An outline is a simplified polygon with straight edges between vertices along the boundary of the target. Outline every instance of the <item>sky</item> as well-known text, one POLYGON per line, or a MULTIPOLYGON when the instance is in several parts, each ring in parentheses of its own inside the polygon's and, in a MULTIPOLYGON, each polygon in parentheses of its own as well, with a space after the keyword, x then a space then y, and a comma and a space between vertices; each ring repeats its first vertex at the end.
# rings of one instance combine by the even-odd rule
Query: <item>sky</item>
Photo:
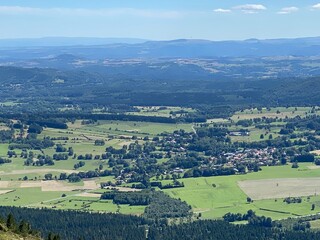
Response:
POLYGON ((299 1, 279 0, 258 1, 226 0, 51 0, 0 0, 0 38, 34 38, 55 36, 72 37, 104 37, 137 38, 155 40, 167 40, 187 38, 192 39, 225 40, 237 40, 253 38, 263 39, 280 38, 291 38, 320 36, 320 0, 303 0, 299 1))

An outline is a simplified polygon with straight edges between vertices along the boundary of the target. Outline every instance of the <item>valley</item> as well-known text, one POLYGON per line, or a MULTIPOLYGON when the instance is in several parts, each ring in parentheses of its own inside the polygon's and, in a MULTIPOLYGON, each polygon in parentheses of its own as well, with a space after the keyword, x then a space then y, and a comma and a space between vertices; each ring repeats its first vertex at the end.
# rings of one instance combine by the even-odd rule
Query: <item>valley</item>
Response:
MULTIPOLYGON (((304 118, 318 120, 319 107, 299 107, 283 108, 250 109, 234 113, 232 117, 224 119, 209 119, 207 123, 167 123, 120 121, 100 120, 96 121, 76 120, 67 123, 67 129, 41 127, 41 133, 33 134, 38 140, 50 139, 53 145, 45 148, 34 148, 13 143, 20 139, 30 138, 30 125, 21 124, 22 129, 17 128, 17 119, 1 123, 4 131, 14 130, 13 136, 17 140, 9 139, 1 144, 1 158, 10 159, 9 163, 1 164, 0 199, 2 205, 39 208, 63 209, 99 212, 114 212, 127 214, 142 215, 146 206, 133 206, 129 204, 118 205, 109 200, 100 199, 102 193, 116 189, 120 191, 142 191, 133 187, 139 183, 139 170, 142 166, 138 159, 150 159, 145 164, 148 182, 159 182, 165 185, 177 181, 183 183, 183 187, 172 188, 161 190, 173 197, 181 199, 191 206, 195 218, 199 215, 205 219, 221 219, 227 212, 244 213, 250 209, 261 215, 270 217, 274 220, 315 214, 320 203, 318 184, 320 177, 320 170, 314 162, 299 163, 299 168, 292 168, 293 159, 300 153, 284 157, 288 151, 303 152, 320 147, 320 143, 308 144, 305 139, 314 136, 317 140, 317 132, 303 126, 289 132, 281 133, 291 121, 299 121, 304 118), (208 130, 218 131, 211 136, 219 145, 221 149, 215 147, 215 154, 207 147, 195 144, 192 138, 196 137, 204 140, 208 130), (301 204, 289 204, 283 201, 288 197, 301 197, 301 204), (211 174, 219 174, 231 176, 210 176, 209 171, 219 168, 225 172, 211 174), (284 147, 279 139, 289 140, 292 144, 284 147), (186 156, 194 165, 181 162, 186 156), (72 174, 82 176, 71 181, 72 174), (200 169, 205 177, 195 175, 200 169), (134 154, 135 147, 143 148, 134 154), (48 163, 40 159, 51 159, 48 163), (152 148, 146 152, 147 145, 152 148), (314 203, 315 209, 310 208, 314 203)), ((153 108, 139 107, 140 112, 127 114, 138 114, 142 116, 150 116, 173 117, 172 112, 187 112, 180 108, 157 107, 153 108)), ((195 110, 187 109, 190 113, 195 110)))

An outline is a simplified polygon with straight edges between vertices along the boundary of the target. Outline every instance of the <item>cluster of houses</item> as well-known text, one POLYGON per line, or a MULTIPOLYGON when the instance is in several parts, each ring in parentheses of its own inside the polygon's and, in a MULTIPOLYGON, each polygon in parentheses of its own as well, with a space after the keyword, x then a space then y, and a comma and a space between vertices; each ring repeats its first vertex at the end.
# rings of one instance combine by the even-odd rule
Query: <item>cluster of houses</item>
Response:
POLYGON ((226 158, 228 165, 234 165, 243 163, 244 164, 249 162, 253 162, 258 164, 260 166, 265 166, 274 165, 276 160, 277 162, 278 160, 279 159, 275 159, 273 155, 275 154, 276 148, 266 148, 262 149, 250 149, 240 150, 233 153, 225 153, 224 156, 226 158))

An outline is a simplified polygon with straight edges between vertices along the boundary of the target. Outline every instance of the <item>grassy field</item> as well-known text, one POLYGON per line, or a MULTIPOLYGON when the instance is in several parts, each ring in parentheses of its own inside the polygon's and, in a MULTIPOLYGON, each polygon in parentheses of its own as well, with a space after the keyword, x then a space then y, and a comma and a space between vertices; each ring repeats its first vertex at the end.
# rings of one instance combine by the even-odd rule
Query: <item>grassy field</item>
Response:
POLYGON ((192 206, 195 212, 201 212, 204 218, 219 218, 228 212, 239 212, 244 213, 248 210, 251 209, 262 215, 269 216, 275 219, 280 219, 301 214, 304 215, 314 213, 311 209, 311 204, 315 203, 320 212, 320 196, 312 196, 308 202, 305 197, 304 200, 301 204, 287 204, 282 201, 284 199, 270 199, 255 201, 252 203, 247 203, 247 196, 238 185, 238 181, 263 179, 284 178, 299 178, 320 177, 320 169, 309 169, 306 164, 301 164, 300 169, 292 169, 289 165, 276 167, 263 167, 263 171, 256 173, 252 173, 244 175, 225 176, 202 178, 197 178, 183 179, 185 186, 184 188, 164 190, 170 195, 176 198, 180 198, 192 206), (261 209, 269 209, 270 211, 261 209))
POLYGON ((64 193, 62 192, 43 192, 42 193, 41 188, 17 188, 12 190, 15 190, 11 192, 6 194, 0 195, 0 199, 1 205, 8 206, 27 206, 51 199, 59 198, 64 193))
POLYGON ((96 125, 92 125, 81 128, 88 131, 95 131, 105 133, 121 134, 122 133, 126 135, 134 135, 138 134, 143 135, 155 135, 159 134, 163 132, 171 132, 182 129, 188 131, 192 131, 192 124, 172 124, 160 123, 138 122, 133 122, 113 121, 101 121, 96 125))
POLYGON ((311 229, 319 230, 320 228, 320 220, 313 220, 315 221, 310 221, 311 227, 311 229))
POLYGON ((246 119, 263 118, 261 117, 272 118, 281 118, 283 119, 287 117, 288 118, 292 118, 298 116, 304 117, 310 115, 319 114, 319 111, 317 111, 313 114, 312 112, 311 114, 311 107, 287 107, 289 108, 282 107, 278 107, 276 108, 272 108, 269 110, 266 108, 262 108, 262 110, 254 109, 247 109, 243 111, 236 112, 232 117, 231 119, 234 121, 242 120, 246 119))
POLYGON ((281 130, 281 126, 287 124, 279 119, 292 118, 298 116, 304 117, 320 113, 320 109, 316 106, 314 114, 311 107, 291 107, 287 108, 283 107, 278 107, 276 108, 272 108, 268 110, 267 108, 262 108, 261 110, 255 109, 248 109, 241 111, 236 112, 232 117, 228 119, 224 119, 220 118, 207 120, 207 123, 212 126, 217 125, 224 128, 227 124, 229 131, 238 131, 241 129, 245 129, 251 133, 247 136, 231 136, 231 140, 234 142, 249 142, 260 141, 268 139, 271 133, 273 139, 279 137, 279 131, 281 130), (241 120, 247 120, 253 119, 257 118, 276 118, 280 120, 275 122, 270 123, 270 130, 256 128, 254 125, 248 127, 244 127, 240 125, 234 124, 241 120), (263 134, 263 138, 259 137, 263 134))
POLYGON ((215 118, 213 119, 207 119, 207 123, 212 124, 212 123, 219 124, 220 123, 221 124, 225 123, 229 123, 231 122, 227 119, 221 118, 215 118))
POLYGON ((0 105, 3 106, 14 106, 18 104, 22 104, 17 102, 12 101, 8 101, 6 102, 0 102, 0 105))
POLYGON ((80 191, 74 191, 45 192, 40 189, 42 188, 16 188, 11 192, 4 194, 0 194, 0 199, 1 205, 6 206, 38 207, 41 207, 57 209, 62 209, 64 210, 69 209, 91 211, 102 212, 100 211, 109 212, 118 212, 126 214, 133 214, 138 215, 143 213, 145 206, 134 206, 124 205, 118 206, 112 203, 111 201, 99 200, 99 197, 82 197, 80 191), (65 196, 61 195, 65 194, 65 196))
POLYGON ((130 115, 148 116, 167 117, 179 117, 182 115, 178 113, 181 111, 182 111, 190 113, 191 112, 195 112, 195 110, 191 108, 177 107, 168 107, 170 106, 164 107, 154 106, 150 107, 144 106, 137 106, 137 108, 141 111, 139 112, 132 112, 126 113, 130 115), (174 113, 177 112, 176 114, 174 113))
POLYGON ((241 142, 250 142, 261 141, 269 139, 269 135, 271 134, 273 139, 279 136, 280 127, 271 127, 270 131, 268 131, 264 129, 260 129, 253 127, 255 126, 245 128, 237 126, 238 127, 232 127, 228 130, 233 131, 237 131, 240 129, 247 129, 250 133, 250 135, 248 136, 231 136, 231 140, 234 142, 238 141, 241 142), (262 140, 260 137, 262 133, 263 137, 262 140))
POLYGON ((66 197, 52 201, 48 201, 41 205, 46 207, 59 209, 66 210, 64 209, 82 210, 86 210, 98 212, 117 212, 125 214, 130 214, 139 215, 144 212, 144 206, 139 206, 119 205, 113 204, 112 201, 99 200, 99 198, 89 197, 82 197, 74 195, 69 196, 67 195, 66 197))
POLYGON ((280 198, 291 197, 307 196, 316 195, 320 193, 320 178, 272 178, 274 179, 253 180, 239 181, 238 183, 241 189, 251 198, 255 200, 280 198))

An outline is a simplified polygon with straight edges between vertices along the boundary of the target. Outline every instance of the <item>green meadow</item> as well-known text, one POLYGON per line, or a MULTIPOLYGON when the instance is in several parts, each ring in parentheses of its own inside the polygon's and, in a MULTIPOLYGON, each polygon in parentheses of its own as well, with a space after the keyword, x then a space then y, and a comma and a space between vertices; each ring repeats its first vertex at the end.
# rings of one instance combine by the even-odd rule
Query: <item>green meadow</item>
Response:
MULTIPOLYGON (((304 117, 307 116, 317 114, 318 116, 319 112, 320 111, 317 111, 314 113, 311 112, 312 108, 310 107, 278 107, 274 108, 270 108, 269 111, 267 108, 263 108, 260 110, 256 109, 258 108, 252 109, 248 109, 241 111, 236 112, 232 117, 231 119, 235 121, 247 119, 262 118, 262 117, 273 118, 292 118, 298 116, 304 117)), ((318 110, 318 106, 316 109, 318 110)))
POLYGON ((171 189, 165 190, 169 195, 176 198, 180 198, 192 206, 195 212, 201 213, 203 218, 221 218, 226 212, 239 213, 237 212, 244 213, 250 209, 254 210, 258 214, 272 217, 274 219, 279 219, 301 215, 314 214, 317 209, 320 213, 320 196, 311 196, 309 200, 304 196, 302 204, 288 204, 283 202, 283 199, 273 199, 252 201, 254 203, 247 203, 247 195, 242 191, 238 185, 238 181, 280 178, 297 178, 320 177, 320 169, 309 169, 307 164, 301 164, 299 169, 292 169, 290 165, 274 167, 263 167, 261 172, 251 173, 244 175, 224 176, 201 178, 194 178, 182 179, 185 185, 184 188, 171 189), (311 211, 311 206, 313 202, 317 206, 315 211, 311 211))

